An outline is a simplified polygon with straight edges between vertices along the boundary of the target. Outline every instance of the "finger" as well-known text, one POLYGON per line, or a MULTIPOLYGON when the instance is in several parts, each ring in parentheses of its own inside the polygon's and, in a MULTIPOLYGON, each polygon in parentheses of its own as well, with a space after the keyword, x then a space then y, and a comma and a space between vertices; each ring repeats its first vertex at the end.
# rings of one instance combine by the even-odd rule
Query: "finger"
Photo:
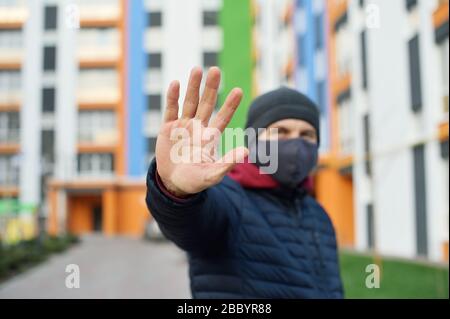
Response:
POLYGON ((226 99, 224 104, 219 111, 210 126, 219 129, 222 133, 229 123, 233 116, 242 99, 243 93, 241 89, 235 87, 229 94, 226 99))
POLYGON ((216 181, 220 181, 235 165, 239 163, 243 163, 245 159, 249 154, 249 150, 245 147, 238 147, 228 152, 220 159, 215 163, 218 164, 217 168, 209 174, 208 179, 216 181))
POLYGON ((174 121, 178 119, 178 113, 179 107, 178 103, 180 90, 180 85, 178 81, 173 81, 169 86, 167 94, 167 104, 164 119, 165 123, 166 122, 174 121))
POLYGON ((197 108, 199 101, 199 93, 202 76, 202 68, 197 67, 192 69, 187 89, 186 95, 183 106, 183 110, 182 117, 185 118, 192 118, 195 116, 197 108))
POLYGON ((214 109, 216 104, 221 75, 219 67, 213 67, 209 69, 207 77, 205 86, 201 100, 197 110, 196 117, 201 120, 203 125, 206 126, 208 125, 211 115, 214 109))

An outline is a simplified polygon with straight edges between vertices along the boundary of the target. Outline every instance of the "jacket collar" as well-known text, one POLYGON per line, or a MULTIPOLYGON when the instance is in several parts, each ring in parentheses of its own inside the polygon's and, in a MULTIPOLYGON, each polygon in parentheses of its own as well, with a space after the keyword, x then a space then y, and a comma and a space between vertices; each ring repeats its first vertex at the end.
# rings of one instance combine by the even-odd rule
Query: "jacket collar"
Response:
POLYGON ((271 176, 267 174, 261 174, 258 167, 254 164, 249 162, 247 157, 244 162, 238 164, 228 173, 228 177, 240 184, 243 188, 259 190, 268 190, 276 196, 291 198, 294 196, 300 196, 302 197, 312 190, 311 185, 313 181, 309 178, 305 179, 296 189, 288 189, 282 186, 271 176))

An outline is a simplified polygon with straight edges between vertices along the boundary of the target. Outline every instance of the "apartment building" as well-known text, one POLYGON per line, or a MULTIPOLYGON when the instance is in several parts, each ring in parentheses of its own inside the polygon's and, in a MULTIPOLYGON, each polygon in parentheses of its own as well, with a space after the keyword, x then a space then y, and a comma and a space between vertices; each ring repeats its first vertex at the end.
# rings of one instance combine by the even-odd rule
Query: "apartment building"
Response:
MULTIPOLYGON (((373 249, 383 254, 412 258, 421 257, 437 261, 448 259, 448 41, 448 1, 399 1, 387 2, 375 1, 334 1, 329 3, 329 32, 331 131, 331 144, 338 161, 338 167, 343 176, 347 175, 348 192, 352 199, 353 213, 343 220, 352 227, 346 236, 349 241, 340 238, 340 242, 350 244, 361 250, 373 249)), ((339 195, 345 194, 338 185, 329 184, 328 188, 337 187, 339 195)), ((336 210, 337 215, 348 212, 336 210)))
POLYGON ((259 95, 278 88, 283 85, 293 87, 295 83, 295 57, 294 27, 293 23, 294 15, 294 1, 290 0, 284 0, 280 1, 272 0, 261 0, 253 2, 254 14, 255 18, 253 26, 252 35, 255 64, 253 75, 254 94, 259 95))
POLYGON ((295 32, 296 56, 295 81, 295 85, 298 90, 308 95, 320 107, 321 121, 321 153, 323 154, 328 152, 330 148, 330 136, 328 92, 328 67, 327 34, 326 29, 328 21, 327 18, 326 1, 296 0, 293 21, 295 32))
MULTIPOLYGON (((109 235, 119 234, 142 235, 150 218, 145 203, 145 177, 149 162, 154 153, 156 138, 162 118, 166 88, 171 80, 178 79, 182 84, 182 95, 186 89, 187 77, 192 66, 202 66, 205 70, 214 65, 220 65, 224 72, 223 89, 232 85, 244 87, 247 101, 251 100, 251 3, 215 0, 176 1, 64 0, 6 1, 0 2, 0 43, 1 47, 0 64, 0 195, 37 206, 47 218, 49 233, 69 231, 76 233, 99 231, 109 235), (241 38, 234 37, 235 29, 245 26, 240 32, 241 38), (249 69, 242 77, 242 69, 244 65, 249 69), (225 42, 230 49, 223 50, 225 42)), ((221 94, 219 104, 225 98, 221 94)))

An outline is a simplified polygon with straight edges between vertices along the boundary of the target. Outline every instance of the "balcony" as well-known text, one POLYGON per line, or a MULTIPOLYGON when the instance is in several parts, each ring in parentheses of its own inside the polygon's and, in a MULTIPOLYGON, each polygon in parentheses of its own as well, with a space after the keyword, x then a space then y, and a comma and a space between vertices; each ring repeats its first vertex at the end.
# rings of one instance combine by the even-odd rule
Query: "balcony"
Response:
POLYGON ((79 74, 78 83, 78 91, 77 96, 78 100, 78 104, 116 104, 120 102, 121 94, 119 86, 119 74, 115 68, 98 68, 92 69, 88 69, 81 69, 79 74))
POLYGON ((23 54, 23 49, 21 48, 15 48, 1 47, 0 50, 0 69, 15 70, 20 69, 22 64, 23 54))
POLYGON ((120 102, 120 91, 116 88, 106 88, 98 87, 100 88, 84 89, 80 89, 78 92, 78 105, 94 105, 92 104, 115 105, 120 102))
POLYGON ((89 28, 87 29, 81 29, 78 35, 78 48, 77 57, 80 62, 113 61, 118 61, 121 54, 120 45, 121 47, 119 32, 116 28, 89 28))
POLYGON ((15 91, 6 91, 0 90, 0 112, 17 112, 20 110, 21 100, 21 94, 19 90, 15 91))
POLYGON ((15 1, 10 1, 7 5, 3 5, 5 4, 0 5, 0 29, 21 29, 26 20, 28 16, 28 12, 26 0, 17 0, 15 1))
POLYGON ((80 27, 118 27, 120 24, 122 9, 122 0, 107 0, 109 1, 101 0, 92 1, 88 0, 78 0, 77 3, 80 9, 80 27))

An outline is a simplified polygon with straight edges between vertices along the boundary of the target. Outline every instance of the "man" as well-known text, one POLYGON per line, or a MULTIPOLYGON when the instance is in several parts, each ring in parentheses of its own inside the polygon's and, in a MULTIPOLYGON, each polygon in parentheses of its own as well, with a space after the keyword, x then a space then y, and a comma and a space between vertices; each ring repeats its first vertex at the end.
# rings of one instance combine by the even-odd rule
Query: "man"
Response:
POLYGON ((258 136, 258 141, 249 143, 250 152, 255 150, 264 143, 278 142, 278 168, 271 174, 263 174, 264 165, 257 155, 255 163, 249 163, 249 149, 241 147, 230 151, 221 159, 214 158, 209 150, 205 150, 208 139, 204 133, 210 130, 223 132, 230 121, 242 98, 242 91, 236 88, 231 91, 222 107, 213 120, 209 121, 215 105, 220 81, 220 70, 214 67, 209 70, 203 94, 200 99, 199 91, 202 75, 201 68, 192 69, 181 116, 178 116, 179 82, 173 82, 168 89, 166 115, 156 144, 156 157, 150 165, 147 180, 147 205, 164 235, 188 253, 192 294, 194 298, 342 298, 343 294, 338 262, 335 234, 331 221, 321 206, 307 194, 306 183, 308 175, 316 164, 319 139, 319 116, 317 108, 308 98, 296 91, 285 88, 263 95, 255 100, 249 110, 247 128, 264 129, 258 136), (189 134, 180 139, 190 138, 187 143, 194 147, 192 152, 200 156, 200 161, 173 161, 174 147, 181 141, 172 135, 173 131, 183 129, 189 134), (195 130, 200 130, 201 141, 194 142, 195 130), (278 135, 271 134, 273 128, 278 129, 278 135), (196 129, 195 120, 202 122, 196 129))

